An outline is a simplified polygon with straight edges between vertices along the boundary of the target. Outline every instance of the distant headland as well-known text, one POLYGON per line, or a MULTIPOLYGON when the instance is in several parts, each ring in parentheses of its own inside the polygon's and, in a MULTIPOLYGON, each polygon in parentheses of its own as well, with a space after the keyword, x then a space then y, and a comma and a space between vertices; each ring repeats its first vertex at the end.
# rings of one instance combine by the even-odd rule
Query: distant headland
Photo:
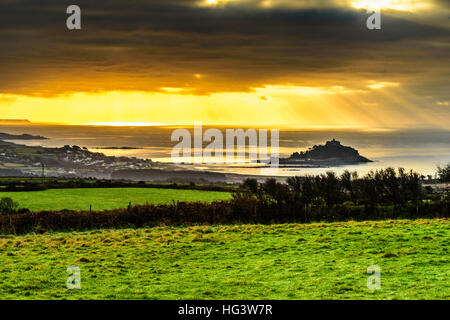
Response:
POLYGON ((351 147, 342 145, 339 141, 332 139, 331 141, 327 141, 324 145, 315 145, 305 152, 295 152, 288 158, 284 158, 280 159, 280 164, 288 164, 299 165, 303 164, 308 165, 341 165, 374 162, 365 157, 361 156, 357 150, 351 147))
POLYGON ((25 119, 0 119, 0 125, 17 125, 32 124, 29 120, 25 119))
POLYGON ((48 138, 41 136, 35 136, 27 134, 17 135, 5 133, 1 133, 0 131, 0 140, 44 140, 48 139, 48 138))

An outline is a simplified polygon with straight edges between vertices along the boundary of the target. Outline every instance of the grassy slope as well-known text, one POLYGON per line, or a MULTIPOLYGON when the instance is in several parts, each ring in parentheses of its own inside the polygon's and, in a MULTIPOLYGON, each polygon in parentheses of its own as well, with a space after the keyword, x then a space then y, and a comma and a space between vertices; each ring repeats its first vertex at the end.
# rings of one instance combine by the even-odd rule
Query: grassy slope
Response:
POLYGON ((450 221, 436 220, 357 222, 322 224, 250 225, 232 226, 164 227, 149 229, 100 231, 18 236, 5 236, 0 239, 0 299, 34 299, 53 298, 74 299, 89 298, 122 299, 377 299, 450 299, 450 264, 448 250, 450 235, 450 221), (74 264, 81 268, 82 289, 70 291, 65 287, 67 267, 74 264), (365 272, 369 265, 381 266, 381 290, 372 292, 365 286, 368 276, 365 272))
POLYGON ((89 205, 92 204, 92 210, 102 210, 120 208, 126 207, 131 200, 131 204, 143 204, 147 201, 154 204, 170 203, 174 200, 185 201, 205 201, 210 202, 216 200, 225 200, 231 197, 230 193, 192 190, 186 190, 147 188, 85 188, 83 189, 52 189, 43 191, 27 192, 1 192, 0 197, 9 197, 18 202, 21 208, 27 208, 33 211, 44 210, 60 210, 64 209, 77 210, 89 210, 89 205))

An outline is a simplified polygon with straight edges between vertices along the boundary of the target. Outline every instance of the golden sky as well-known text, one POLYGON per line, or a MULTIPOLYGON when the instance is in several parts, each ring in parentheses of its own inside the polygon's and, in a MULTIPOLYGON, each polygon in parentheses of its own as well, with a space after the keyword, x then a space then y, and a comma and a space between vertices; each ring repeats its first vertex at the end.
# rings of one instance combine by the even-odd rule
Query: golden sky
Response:
POLYGON ((310 128, 401 128, 424 127, 450 129, 450 100, 448 87, 450 68, 448 3, 440 0, 325 0, 321 1, 301 0, 153 0, 110 1, 107 5, 85 0, 77 1, 82 10, 82 31, 68 31, 65 26, 65 8, 58 1, 44 0, 37 4, 16 0, 0 4, 0 118, 22 118, 37 122, 52 122, 74 124, 135 122, 165 124, 191 124, 195 121, 211 124, 262 125, 310 128), (366 29, 367 9, 380 5, 382 12, 382 31, 366 29))

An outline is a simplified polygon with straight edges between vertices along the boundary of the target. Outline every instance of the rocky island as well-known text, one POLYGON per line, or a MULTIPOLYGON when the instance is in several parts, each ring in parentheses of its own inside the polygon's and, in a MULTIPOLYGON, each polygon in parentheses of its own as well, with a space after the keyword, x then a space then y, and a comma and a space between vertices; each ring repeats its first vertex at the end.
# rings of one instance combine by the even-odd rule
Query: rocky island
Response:
POLYGON ((342 145, 339 141, 334 139, 326 142, 325 145, 315 145, 307 151, 298 153, 298 152, 293 153, 289 158, 283 158, 279 159, 279 164, 292 165, 324 166, 343 165, 365 163, 372 162, 372 161, 360 155, 358 151, 351 147, 342 145))

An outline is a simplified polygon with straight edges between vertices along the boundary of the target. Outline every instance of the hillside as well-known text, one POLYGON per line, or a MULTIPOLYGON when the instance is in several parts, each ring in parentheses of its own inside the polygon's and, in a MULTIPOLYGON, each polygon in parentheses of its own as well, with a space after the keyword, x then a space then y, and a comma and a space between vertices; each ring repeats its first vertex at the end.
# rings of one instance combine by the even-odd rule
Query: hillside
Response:
POLYGON ((28 146, 0 140, 0 169, 8 169, 12 166, 19 167, 24 175, 40 175, 42 166, 44 163, 47 174, 54 176, 80 176, 109 177, 112 172, 116 170, 133 169, 146 169, 152 167, 152 161, 149 159, 141 159, 125 157, 107 156, 102 153, 92 152, 86 148, 82 148, 76 145, 72 146, 67 145, 61 148, 49 148, 38 146, 28 146))

